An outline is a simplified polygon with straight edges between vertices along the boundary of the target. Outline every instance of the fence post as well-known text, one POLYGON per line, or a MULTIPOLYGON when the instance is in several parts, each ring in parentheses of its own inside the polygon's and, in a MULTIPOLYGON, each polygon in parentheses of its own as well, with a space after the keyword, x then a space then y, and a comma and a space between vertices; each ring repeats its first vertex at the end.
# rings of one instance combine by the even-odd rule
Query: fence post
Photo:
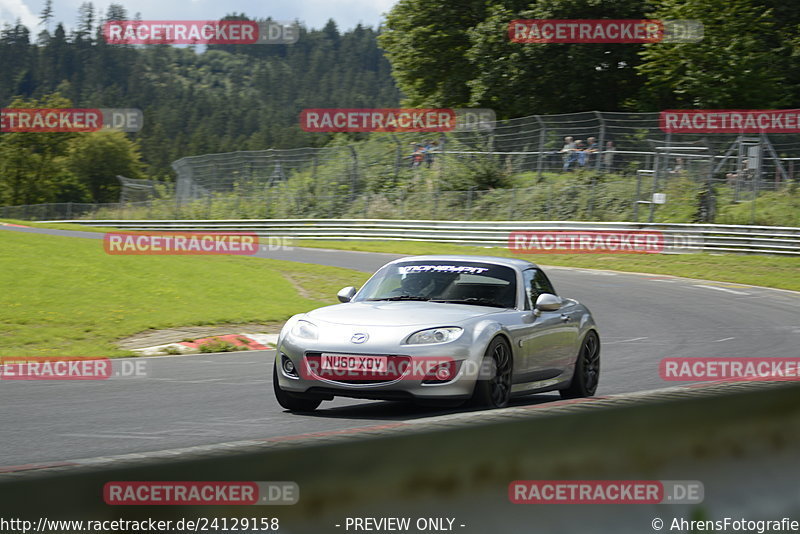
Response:
POLYGON ((706 203, 706 215, 704 223, 714 223, 716 216, 716 193, 713 181, 713 170, 714 164, 713 151, 712 154, 711 159, 708 165, 708 171, 706 179, 706 190, 707 194, 706 203))
MULTIPOLYGON (((654 194, 658 192, 659 179, 660 175, 660 159, 658 150, 656 147, 653 180, 653 188, 652 193, 654 194)), ((650 202, 651 200, 648 220, 649 224, 654 222, 655 204, 651 195, 650 202)), ((671 133, 667 133, 666 136, 665 143, 667 147, 671 146, 671 133)), ((668 147, 667 152, 669 155, 669 149, 668 147)))
POLYGON ((348 145, 349 150, 351 154, 352 161, 351 162, 351 175, 350 198, 351 203, 355 199, 357 179, 358 175, 357 173, 358 169, 358 161, 357 154, 354 147, 352 145, 348 145))
POLYGON ((642 174, 637 171, 636 176, 637 177, 635 195, 633 203, 633 219, 635 222, 639 222, 639 217, 638 213, 639 207, 639 203, 641 196, 641 188, 642 174))
POLYGON ((395 134, 391 132, 391 137, 395 144, 395 154, 396 152, 394 175, 396 181, 399 176, 399 174, 402 163, 402 150, 401 143, 395 134))
POLYGON ((590 193, 588 209, 588 218, 591 220, 593 213, 593 209, 596 191, 596 177, 592 176, 591 180, 590 189, 590 193))
POLYGON ((446 152, 447 138, 443 133, 439 138, 440 154, 435 160, 439 162, 438 166, 439 170, 439 179, 436 184, 436 191, 438 194, 439 188, 439 184, 444 174, 445 168, 445 160, 446 152))
POLYGON ((72 218, 72 202, 68 202, 67 204, 67 208, 66 219, 69 220, 72 218))
POLYGON ((598 172, 602 169, 601 168, 602 151, 604 150, 605 142, 605 122, 600 112, 594 110, 594 112, 597 117, 600 124, 598 139, 598 151, 594 153, 595 161, 595 167, 598 172))
POLYGON ((537 165, 537 180, 541 182, 543 170, 543 163, 545 142, 545 138, 547 129, 544 123, 539 115, 535 116, 541 127, 540 131, 539 142, 539 150, 537 165))
POLYGON ((750 224, 753 225, 755 224, 756 214, 756 207, 757 197, 759 193, 760 187, 761 172, 759 168, 754 175, 753 180, 753 191, 751 209, 751 220, 750 224))

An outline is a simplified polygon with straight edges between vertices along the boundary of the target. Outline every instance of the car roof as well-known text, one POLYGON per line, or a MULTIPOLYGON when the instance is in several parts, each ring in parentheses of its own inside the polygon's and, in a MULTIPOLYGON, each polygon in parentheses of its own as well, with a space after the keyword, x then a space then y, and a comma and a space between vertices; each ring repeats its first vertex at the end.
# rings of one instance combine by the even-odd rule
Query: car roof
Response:
POLYGON ((421 255, 417 256, 411 256, 405 257, 395 260, 389 263, 398 263, 412 261, 464 261, 488 263, 505 266, 521 270, 527 269, 533 267, 537 267, 537 265, 529 261, 515 258, 500 257, 492 256, 466 255, 421 255))

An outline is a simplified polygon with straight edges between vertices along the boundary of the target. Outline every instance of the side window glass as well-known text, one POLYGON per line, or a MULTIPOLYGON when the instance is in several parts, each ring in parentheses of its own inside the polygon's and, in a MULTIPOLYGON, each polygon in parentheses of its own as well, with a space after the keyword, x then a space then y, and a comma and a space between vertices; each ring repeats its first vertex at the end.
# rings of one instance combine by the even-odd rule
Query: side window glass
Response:
POLYGON ((537 299, 543 293, 557 294, 549 280, 543 272, 537 269, 529 269, 523 272, 523 285, 524 283, 527 298, 526 309, 533 309, 537 299))
POLYGON ((543 272, 537 269, 534 279, 534 284, 538 290, 539 294, 544 293, 549 293, 555 295, 557 295, 552 285, 549 280, 543 272))
POLYGON ((535 291, 536 291, 534 282, 536 271, 535 269, 528 269, 523 272, 523 281, 526 297, 525 309, 532 309, 538 295, 535 291))

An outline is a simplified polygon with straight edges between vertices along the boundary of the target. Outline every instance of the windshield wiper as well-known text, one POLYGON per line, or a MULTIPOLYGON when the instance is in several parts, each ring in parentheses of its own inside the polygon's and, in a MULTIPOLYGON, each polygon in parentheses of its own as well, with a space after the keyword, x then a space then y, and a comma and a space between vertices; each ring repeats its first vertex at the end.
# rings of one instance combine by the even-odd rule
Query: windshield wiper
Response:
POLYGON ((368 298, 364 300, 369 301, 402 301, 406 300, 411 301, 427 301, 431 300, 427 297, 415 296, 406 295, 397 296, 380 298, 368 298))
POLYGON ((451 303, 458 304, 463 304, 478 305, 503 308, 508 308, 508 306, 502 304, 490 299, 484 298, 480 298, 470 297, 472 298, 460 299, 451 299, 431 300, 431 302, 451 303))

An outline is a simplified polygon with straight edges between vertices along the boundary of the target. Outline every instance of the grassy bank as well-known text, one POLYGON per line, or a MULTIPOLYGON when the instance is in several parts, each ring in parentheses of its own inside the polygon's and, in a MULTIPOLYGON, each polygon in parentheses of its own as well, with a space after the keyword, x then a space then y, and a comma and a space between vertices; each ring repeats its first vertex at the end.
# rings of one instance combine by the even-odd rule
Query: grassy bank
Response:
POLYGON ((128 354, 115 346, 115 340, 146 330, 181 326, 280 321, 292 315, 334 302, 336 293, 342 286, 363 284, 365 274, 345 269, 236 256, 108 256, 103 250, 101 241, 13 232, 0 232, 0 286, 0 356, 120 356, 128 354))
POLYGON ((344 241, 296 240, 297 246, 403 254, 472 254, 522 258, 539 264, 546 265, 615 270, 629 272, 643 272, 763 286, 800 291, 800 257, 755 256, 724 254, 621 254, 615 255, 575 254, 571 255, 553 254, 515 254, 503 247, 480 247, 410 241, 344 241))

